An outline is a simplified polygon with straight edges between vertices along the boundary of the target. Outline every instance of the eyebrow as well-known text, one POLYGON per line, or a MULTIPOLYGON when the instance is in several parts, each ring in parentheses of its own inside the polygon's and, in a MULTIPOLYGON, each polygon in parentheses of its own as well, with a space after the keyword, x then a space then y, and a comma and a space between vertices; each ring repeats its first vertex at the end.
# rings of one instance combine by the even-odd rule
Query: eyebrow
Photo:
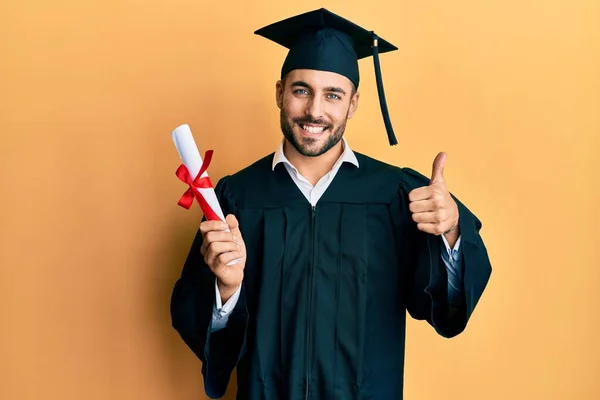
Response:
MULTIPOLYGON (((346 94, 346 91, 339 87, 331 86, 325 88, 325 91, 330 92, 336 93, 340 93, 344 95, 346 94)), ((294 81, 291 86, 294 87, 302 87, 310 89, 312 89, 312 87, 307 83, 303 81, 294 81)))
POLYGON ((347 93, 341 88, 339 87, 335 87, 331 86, 324 89, 328 92, 340 93, 344 95, 347 93))

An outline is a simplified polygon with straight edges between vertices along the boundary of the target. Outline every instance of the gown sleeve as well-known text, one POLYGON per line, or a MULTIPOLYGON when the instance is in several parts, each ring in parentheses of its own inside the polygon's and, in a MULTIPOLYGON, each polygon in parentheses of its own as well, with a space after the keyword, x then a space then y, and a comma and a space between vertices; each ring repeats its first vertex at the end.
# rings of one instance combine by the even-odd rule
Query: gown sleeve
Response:
MULTIPOLYGON (((202 237, 198 229, 186 260, 180 277, 175 284, 171 298, 170 309, 173 328, 177 331, 185 343, 201 361, 205 392, 211 398, 220 398, 225 394, 232 372, 245 352, 248 315, 246 306, 244 285, 242 284, 239 300, 230 315, 225 328, 212 332, 211 326, 216 293, 215 276, 205 263, 201 254, 202 237)), ((215 189, 216 194, 225 215, 236 214, 235 203, 229 189, 229 178, 225 177, 219 181, 215 189)))
POLYGON ((405 272, 404 289, 407 310, 414 319, 427 321, 441 336, 448 338, 453 337, 463 332, 491 276, 491 266, 486 248, 480 234, 482 223, 468 208, 452 195, 458 206, 462 256, 461 260, 462 282, 460 289, 461 297, 460 301, 450 303, 448 296, 448 272, 441 255, 440 237, 418 230, 410 212, 408 194, 412 190, 429 184, 429 178, 409 168, 404 168, 402 180, 391 211, 395 226, 397 251, 405 272))

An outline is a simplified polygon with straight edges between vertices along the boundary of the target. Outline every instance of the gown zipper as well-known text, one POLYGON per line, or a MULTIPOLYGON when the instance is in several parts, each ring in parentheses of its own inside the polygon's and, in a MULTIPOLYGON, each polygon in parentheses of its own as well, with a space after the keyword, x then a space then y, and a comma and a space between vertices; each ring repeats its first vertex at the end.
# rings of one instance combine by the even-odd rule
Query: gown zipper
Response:
POLYGON ((305 399, 309 398, 310 389, 311 369, 312 359, 311 355, 312 341, 312 331, 313 309, 313 299, 314 277, 314 272, 316 255, 315 232, 316 206, 312 206, 311 211, 311 250, 309 294, 308 313, 307 318, 308 322, 307 324, 306 357, 306 378, 305 399))

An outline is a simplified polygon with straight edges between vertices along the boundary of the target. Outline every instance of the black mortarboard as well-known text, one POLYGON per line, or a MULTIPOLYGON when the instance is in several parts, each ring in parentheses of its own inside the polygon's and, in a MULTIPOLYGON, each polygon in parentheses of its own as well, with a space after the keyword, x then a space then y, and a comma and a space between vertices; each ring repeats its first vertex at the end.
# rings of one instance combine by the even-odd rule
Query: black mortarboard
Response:
POLYGON ((301 14, 269 25, 253 32, 290 49, 281 70, 282 79, 289 71, 296 69, 313 69, 338 73, 350 79, 358 89, 359 77, 358 60, 373 55, 377 86, 382 114, 391 146, 397 144, 387 109, 381 74, 378 54, 395 50, 398 48, 378 37, 373 31, 369 31, 321 7, 321 9, 301 14))

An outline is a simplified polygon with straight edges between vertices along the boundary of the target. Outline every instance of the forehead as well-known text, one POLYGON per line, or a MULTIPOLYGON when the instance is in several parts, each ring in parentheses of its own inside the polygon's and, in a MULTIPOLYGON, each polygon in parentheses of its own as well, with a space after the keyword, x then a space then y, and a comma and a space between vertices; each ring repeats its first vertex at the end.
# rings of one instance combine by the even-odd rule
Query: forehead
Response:
POLYGON ((339 87, 350 91, 352 85, 351 81, 346 77, 340 74, 332 72, 309 69, 297 69, 289 72, 286 78, 287 85, 291 85, 295 82, 300 81, 304 82, 314 88, 339 87))

